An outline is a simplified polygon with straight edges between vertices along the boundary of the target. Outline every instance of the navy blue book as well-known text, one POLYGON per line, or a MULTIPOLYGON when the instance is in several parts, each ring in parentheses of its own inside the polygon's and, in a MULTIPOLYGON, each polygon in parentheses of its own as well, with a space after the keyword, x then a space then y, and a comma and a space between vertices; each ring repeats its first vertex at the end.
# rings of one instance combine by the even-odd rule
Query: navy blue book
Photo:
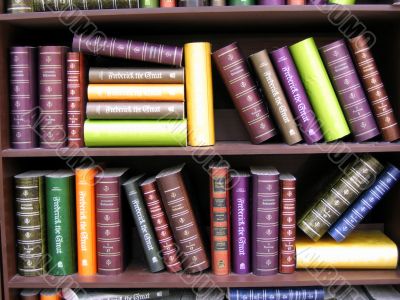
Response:
POLYGON ((324 300, 325 294, 325 290, 321 287, 294 287, 292 288, 272 288, 258 289, 236 288, 230 288, 228 291, 228 299, 231 300, 290 300, 294 299, 299 300, 324 300))
POLYGON ((377 204, 395 185, 400 178, 400 170, 390 164, 379 176, 371 187, 362 194, 336 222, 330 229, 328 232, 336 241, 343 241, 356 227, 377 204))

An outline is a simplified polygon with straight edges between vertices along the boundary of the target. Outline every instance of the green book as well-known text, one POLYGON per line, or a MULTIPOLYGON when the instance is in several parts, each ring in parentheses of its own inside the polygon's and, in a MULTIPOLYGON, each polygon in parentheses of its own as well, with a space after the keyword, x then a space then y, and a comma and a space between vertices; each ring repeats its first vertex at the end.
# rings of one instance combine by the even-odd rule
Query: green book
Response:
POLYGON ((32 5, 33 7, 32 0, 9 0, 8 3, 7 12, 10 13, 21 13, 32 12, 33 10, 32 5))
POLYGON ((356 4, 356 0, 329 0, 329 4, 333 4, 346 5, 352 5, 356 4))
POLYGON ((67 170, 59 170, 46 175, 46 182, 47 226, 48 256, 48 273, 52 275, 67 275, 76 273, 77 269, 76 255, 75 218, 74 175, 73 171, 67 170))
POLYGON ((187 120, 86 120, 84 126, 84 134, 85 146, 91 147, 136 146, 187 146, 187 120))
POLYGON ((254 0, 229 0, 229 5, 232 6, 239 6, 254 5, 256 4, 254 0))
POLYGON ((155 8, 159 7, 159 0, 140 0, 139 2, 140 8, 155 8))
POLYGON ((334 90, 314 40, 313 38, 309 38, 289 47, 290 51, 292 55, 305 88, 308 95, 315 114, 318 120, 325 139, 328 142, 336 140, 350 134, 350 131, 334 90))

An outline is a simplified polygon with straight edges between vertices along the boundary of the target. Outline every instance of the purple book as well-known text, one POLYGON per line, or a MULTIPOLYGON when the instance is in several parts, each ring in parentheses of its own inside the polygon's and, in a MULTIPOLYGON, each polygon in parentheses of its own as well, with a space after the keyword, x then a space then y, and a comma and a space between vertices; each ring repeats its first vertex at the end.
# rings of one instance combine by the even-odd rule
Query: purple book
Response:
POLYGON ((154 44, 145 42, 119 39, 93 35, 85 36, 87 35, 75 35, 73 39, 73 43, 72 47, 74 51, 88 53, 86 54, 100 55, 119 58, 149 62, 178 66, 182 66, 183 48, 178 46, 171 46, 159 44, 154 44))
POLYGON ((252 270, 254 274, 260 276, 278 274, 279 250, 279 194, 280 190, 279 177, 279 173, 274 167, 251 167, 253 197, 252 209, 253 207, 252 220, 252 270))
POLYGON ((232 199, 231 203, 232 215, 231 219, 232 229, 232 272, 239 274, 246 274, 251 272, 250 259, 250 208, 249 196, 250 192, 249 188, 250 178, 250 174, 247 172, 236 172, 231 174, 231 191, 232 199))
POLYGON ((303 137, 307 144, 312 144, 321 140, 323 136, 316 118, 309 101, 303 85, 300 78, 291 55, 287 47, 282 47, 270 53, 274 65, 279 78, 286 93, 289 104, 295 116, 295 118, 303 137))
POLYGON ((37 114, 37 97, 36 52, 36 48, 32 47, 12 47, 10 50, 10 108, 11 147, 17 149, 28 149, 37 147, 37 138, 35 126, 37 114))
POLYGON ((285 0, 259 0, 259 5, 285 5, 285 0))
POLYGON ((327 1, 325 0, 308 0, 307 3, 307 4, 312 5, 323 5, 327 3, 327 1))
POLYGON ((346 44, 344 40, 339 40, 320 48, 321 55, 336 91, 340 103, 351 129, 356 142, 363 142, 379 135, 380 133, 361 83, 346 44))

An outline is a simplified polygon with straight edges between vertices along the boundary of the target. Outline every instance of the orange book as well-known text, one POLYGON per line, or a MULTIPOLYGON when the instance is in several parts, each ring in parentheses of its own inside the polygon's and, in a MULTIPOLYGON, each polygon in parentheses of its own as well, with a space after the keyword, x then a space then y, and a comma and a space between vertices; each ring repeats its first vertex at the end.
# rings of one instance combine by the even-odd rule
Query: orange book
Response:
POLYGON ((184 84, 88 84, 88 101, 130 101, 134 100, 147 101, 184 101, 185 92, 184 89, 184 84))
POLYGON ((97 270, 96 241, 96 230, 95 207, 95 176, 100 169, 96 166, 92 166, 90 167, 80 167, 75 170, 76 182, 76 211, 77 233, 77 245, 78 267, 78 275, 92 275, 96 274, 97 270))
POLYGON ((60 293, 60 291, 53 289, 45 289, 40 292, 40 300, 60 300, 62 299, 60 293))

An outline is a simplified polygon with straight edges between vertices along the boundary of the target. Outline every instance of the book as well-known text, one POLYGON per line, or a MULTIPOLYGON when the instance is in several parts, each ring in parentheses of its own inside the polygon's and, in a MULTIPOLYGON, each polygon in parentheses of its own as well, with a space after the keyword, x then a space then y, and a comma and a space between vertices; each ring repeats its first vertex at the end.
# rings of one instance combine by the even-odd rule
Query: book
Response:
POLYGON ((211 55, 211 44, 206 42, 197 42, 195 43, 188 43, 184 45, 185 61, 185 78, 186 100, 188 127, 188 146, 210 146, 215 144, 213 93, 211 55))
POLYGON ((226 1, 224 0, 211 0, 210 6, 226 6, 226 1))
POLYGON ((400 139, 400 128, 399 126, 383 82, 374 57, 369 46, 369 41, 365 36, 361 35, 349 40, 349 43, 354 60, 358 71, 369 99, 373 111, 384 140, 390 142, 400 139))
POLYGON ((328 0, 328 3, 331 4, 348 5, 352 5, 356 4, 356 0, 328 0))
POLYGON ((46 232, 46 207, 44 177, 49 171, 29 171, 14 176, 16 212, 17 258, 17 271, 22 276, 39 276, 45 274, 47 262, 45 255, 47 253, 46 232))
POLYGON ((164 64, 182 67, 183 48, 178 46, 172 46, 136 41, 112 38, 96 35, 81 35, 75 35, 73 39, 73 43, 72 47, 74 51, 95 55, 100 55, 119 58, 164 64))
POLYGON ((178 6, 181 7, 197 7, 208 6, 208 0, 179 0, 178 2, 178 6))
POLYGON ((231 215, 232 247, 232 271, 237 274, 247 274, 251 272, 250 257, 250 246, 251 240, 250 221, 250 173, 242 171, 238 171, 234 172, 231 172, 230 176, 231 180, 231 209, 232 213, 231 215))
POLYGON ((185 102, 152 102, 140 101, 130 102, 126 101, 124 102, 88 102, 86 106, 86 115, 88 119, 99 120, 124 120, 122 119, 130 120, 135 119, 152 120, 150 119, 159 120, 182 120, 185 116, 185 102))
POLYGON ((363 154, 350 161, 339 177, 324 192, 317 196, 314 202, 306 212, 302 215, 297 224, 302 231, 315 241, 319 240, 339 218, 357 198, 362 192, 375 182, 376 177, 383 169, 383 165, 377 160, 369 154, 363 154))
POLYGON ((33 0, 10 0, 12 1, 7 1, 8 3, 7 9, 7 13, 21 13, 32 12, 32 4, 33 0))
POLYGON ((168 271, 174 273, 182 270, 182 265, 178 257, 178 253, 175 241, 169 224, 167 218, 157 186, 155 177, 150 177, 142 182, 140 186, 143 196, 145 204, 147 208, 162 252, 164 262, 168 271))
POLYGON ((128 179, 122 183, 131 209, 132 214, 145 254, 147 264, 151 272, 158 272, 166 268, 160 255, 161 253, 156 236, 149 217, 140 188, 140 186, 143 181, 143 175, 139 175, 128 179))
POLYGON ((338 243, 329 236, 325 236, 320 241, 316 242, 302 235, 298 236, 296 240, 296 268, 301 269, 396 269, 398 258, 398 252, 396 244, 382 232, 378 230, 354 230, 343 242, 338 243))
POLYGON ((43 46, 39 48, 39 100, 40 114, 39 118, 40 136, 40 148, 56 148, 65 147, 67 143, 66 111, 66 53, 68 48, 63 46, 43 46))
POLYGON ((270 59, 266 50, 262 50, 249 56, 249 61, 250 61, 264 95, 268 103, 268 107, 271 109, 271 113, 275 120, 285 143, 292 145, 301 141, 302 137, 292 114, 285 96, 278 79, 270 59))
POLYGON ((294 287, 292 288, 266 288, 262 289, 258 288, 229 288, 227 294, 229 300, 258 300, 281 299, 296 299, 319 300, 324 300, 325 294, 323 287, 294 287))
POLYGON ((19 294, 19 298, 22 300, 40 300, 40 289, 23 289, 19 294))
POLYGON ((87 147, 140 146, 187 146, 187 124, 186 120, 164 120, 160 121, 156 120, 86 120, 84 126, 84 134, 85 144, 87 147))
POLYGON ((85 90, 86 84, 85 59, 83 53, 69 52, 67 54, 67 118, 68 140, 68 147, 74 147, 79 148, 84 146, 83 137, 83 125, 85 113, 85 108, 86 94, 85 90))
POLYGON ((307 0, 307 4, 312 5, 322 5, 327 4, 327 1, 325 0, 307 0))
POLYGON ((10 95, 10 144, 12 148, 19 149, 27 149, 37 147, 37 137, 36 133, 37 129, 37 106, 38 102, 37 95, 36 47, 10 47, 10 87, 9 91, 10 95))
POLYGON ((95 289, 75 291, 71 289, 66 289, 66 287, 63 291, 63 295, 66 300, 114 300, 121 299, 119 300, 152 299, 169 299, 170 293, 169 289, 137 289, 131 290, 127 289, 123 290, 111 290, 95 289))
POLYGON ((259 144, 271 138, 276 135, 276 131, 270 117, 261 95, 250 73, 244 57, 236 43, 232 43, 214 52, 212 55, 214 62, 235 106, 250 137, 251 142, 255 144, 259 144))
POLYGON ((77 256, 78 274, 85 276, 95 275, 97 271, 96 232, 96 212, 95 181, 95 177, 101 170, 100 166, 92 165, 82 166, 75 169, 76 189, 76 212, 77 234, 77 256))
POLYGON ((384 197, 396 184, 400 178, 400 170, 392 165, 388 165, 380 174, 373 184, 346 210, 329 230, 329 234, 338 242, 344 240, 348 235, 367 215, 384 197))
POLYGON ((326 142, 330 142, 344 137, 351 133, 350 131, 334 90, 313 38, 308 38, 289 47, 290 51, 311 103, 315 114, 317 118, 326 142))
POLYGON ((89 70, 89 83, 94 83, 105 84, 109 83, 118 84, 135 84, 139 83, 154 84, 184 84, 184 68, 103 68, 91 67, 89 70))
POLYGON ((275 67, 276 72, 285 91, 286 97, 294 115, 300 131, 304 139, 307 144, 312 144, 320 141, 323 137, 321 130, 302 83, 291 55, 287 47, 283 47, 275 50, 270 53, 272 61, 275 67))
POLYGON ((95 176, 95 181, 96 233, 97 269, 97 273, 103 275, 116 275, 122 273, 125 268, 124 242, 123 227, 123 219, 122 214, 123 208, 121 199, 123 195, 122 188, 122 184, 128 176, 128 168, 106 168, 95 176))
POLYGON ((42 289, 40 293, 40 300, 60 300, 62 299, 60 293, 60 291, 56 289, 42 289))
POLYGON ((296 229, 296 191, 297 187, 296 178, 290 174, 284 173, 279 176, 280 184, 280 206, 279 239, 279 273, 293 273, 295 270, 295 251, 296 229))
POLYGON ((258 0, 258 4, 261 5, 285 5, 285 0, 258 0))
POLYGON ((210 221, 211 243, 211 264, 212 272, 216 275, 227 275, 230 273, 231 255, 231 249, 230 245, 231 241, 230 226, 231 228, 230 215, 230 207, 229 164, 225 162, 214 162, 209 165, 210 191, 210 221))
POLYGON ((75 189, 74 172, 69 170, 59 170, 48 174, 45 178, 46 192, 47 230, 48 263, 47 261, 48 274, 61 276, 74 274, 77 270, 76 259, 75 204, 75 189))
POLYGON ((384 286, 376 285, 366 285, 364 286, 363 287, 366 292, 367 292, 368 296, 374 299, 395 300, 400 298, 400 292, 392 285, 382 285, 384 286))
POLYGON ((176 0, 160 0, 160 7, 168 8, 172 7, 176 7, 177 5, 176 0))
POLYGON ((305 5, 305 0, 288 0, 287 3, 289 5, 305 5))
POLYGON ((89 101, 137 101, 135 100, 144 101, 184 101, 185 97, 185 90, 183 84, 89 84, 87 92, 89 101))
POLYGON ((155 8, 159 7, 159 0, 139 0, 139 7, 142 8, 155 8))
POLYGON ((92 10, 115 9, 134 8, 138 8, 139 6, 138 0, 130 0, 106 1, 85 1, 73 0, 65 2, 60 0, 33 0, 33 11, 37 12, 54 11, 69 11, 92 10))
POLYGON ((274 167, 251 167, 250 170, 252 178, 252 267, 253 274, 260 276, 270 275, 278 273, 279 251, 279 241, 278 237, 279 233, 279 173, 274 167))
POLYGON ((254 5, 256 4, 255 0, 227 0, 229 1, 229 5, 232 6, 243 6, 254 5))
POLYGON ((356 142, 362 142, 375 137, 380 134, 366 96, 347 47, 346 42, 342 39, 319 48, 321 55, 331 79, 333 85, 353 135, 356 142))
POLYGON ((161 197, 177 246, 184 272, 189 273, 201 272, 209 267, 209 262, 201 235, 190 201, 189 195, 182 174, 184 165, 178 165, 178 166, 162 170, 156 177, 157 184, 161 197))

